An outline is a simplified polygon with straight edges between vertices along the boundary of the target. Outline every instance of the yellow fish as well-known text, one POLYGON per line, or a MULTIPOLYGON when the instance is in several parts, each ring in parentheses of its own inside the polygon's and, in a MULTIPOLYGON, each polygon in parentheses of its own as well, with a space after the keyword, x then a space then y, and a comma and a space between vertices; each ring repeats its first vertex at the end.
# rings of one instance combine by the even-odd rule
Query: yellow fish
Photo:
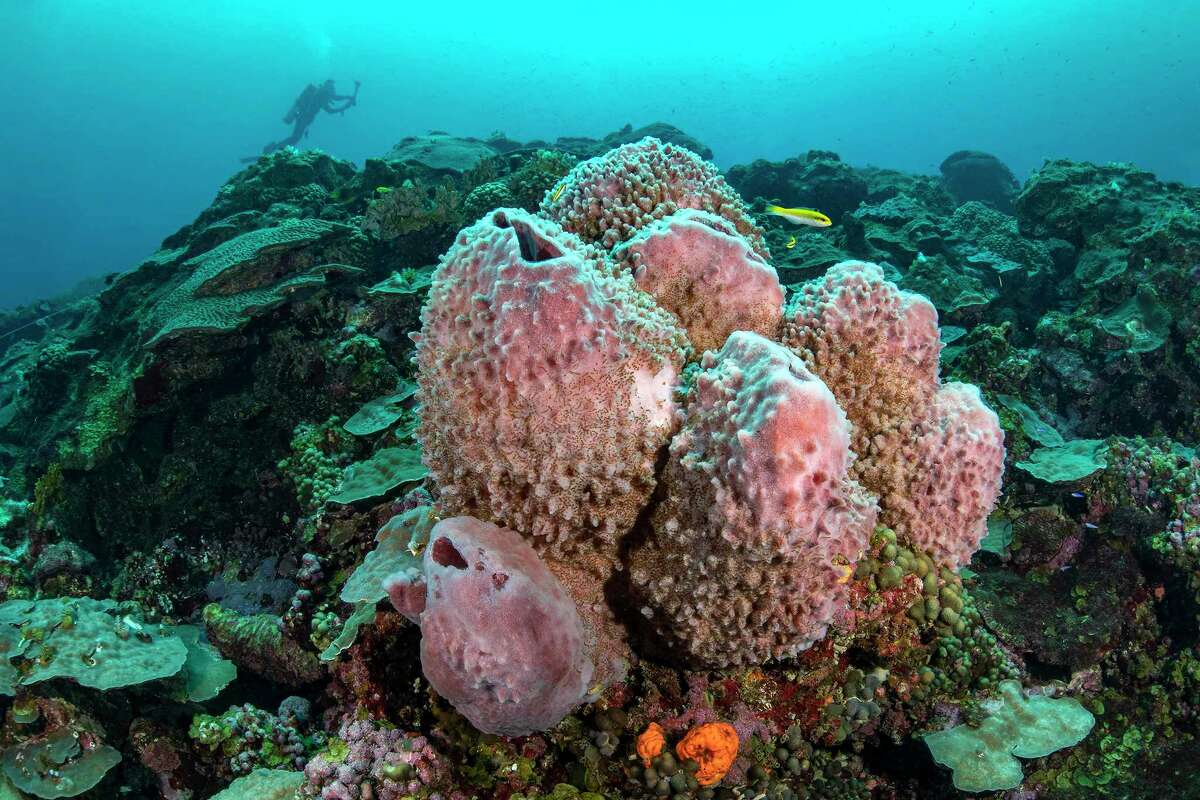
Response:
POLYGON ((566 185, 565 182, 561 182, 553 192, 550 198, 551 202, 556 202, 564 191, 566 185))
POLYGON ((795 236, 791 236, 785 245, 786 249, 793 249, 797 242, 797 238, 795 236))
POLYGON ((815 210, 800 208, 785 208, 768 203, 765 208, 765 213, 780 217, 794 224, 815 227, 827 227, 832 225, 832 220, 824 214, 815 210))

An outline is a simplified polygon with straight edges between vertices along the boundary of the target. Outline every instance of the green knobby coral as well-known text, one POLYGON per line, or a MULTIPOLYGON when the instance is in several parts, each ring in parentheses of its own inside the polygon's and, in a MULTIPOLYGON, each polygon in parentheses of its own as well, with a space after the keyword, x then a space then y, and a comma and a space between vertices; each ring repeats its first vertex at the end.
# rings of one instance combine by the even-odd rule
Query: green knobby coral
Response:
POLYGON ((324 678, 325 672, 316 655, 285 635, 279 617, 269 614, 244 615, 213 603, 205 607, 202 615, 208 637, 221 653, 236 664, 270 680, 290 686, 298 686, 324 678))
POLYGON ((1096 718, 1074 698, 1056 699, 1039 695, 1026 698, 1018 681, 1006 680, 999 684, 1000 700, 991 704, 992 713, 977 727, 963 725, 927 735, 925 740, 935 761, 952 769, 954 785, 961 791, 976 792, 1005 790, 1017 787, 1025 777, 1017 757, 1031 759, 1043 757, 1081 742, 1092 729, 1096 718))
POLYGON ((354 267, 328 261, 337 254, 354 230, 348 226, 316 219, 287 220, 278 226, 251 231, 238 236, 184 262, 181 267, 189 272, 188 277, 153 308, 150 320, 152 334, 147 343, 148 347, 188 332, 223 332, 237 329, 257 312, 277 306, 298 290, 323 284, 327 273, 334 271, 359 271, 354 267))
POLYGON ((320 509, 336 490, 343 472, 344 454, 350 450, 352 445, 350 438, 342 430, 340 417, 335 416, 320 425, 302 423, 296 427, 290 445, 292 455, 277 463, 278 469, 289 478, 295 488, 297 501, 305 513, 312 513, 320 509))

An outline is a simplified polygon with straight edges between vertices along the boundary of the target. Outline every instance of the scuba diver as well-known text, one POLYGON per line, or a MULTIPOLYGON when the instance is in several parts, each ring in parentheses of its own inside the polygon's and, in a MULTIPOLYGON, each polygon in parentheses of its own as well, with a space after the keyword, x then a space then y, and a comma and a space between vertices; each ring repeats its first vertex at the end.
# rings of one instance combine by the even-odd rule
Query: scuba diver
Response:
MULTIPOLYGON (((333 114, 342 114, 357 103, 360 81, 354 81, 354 93, 350 95, 337 95, 334 80, 327 80, 319 86, 310 83, 295 100, 291 108, 282 120, 286 124, 293 124, 293 131, 287 138, 266 144, 261 152, 265 155, 287 146, 295 145, 307 135, 309 127, 321 111, 333 114)), ((252 162, 258 157, 242 158, 243 162, 252 162)))

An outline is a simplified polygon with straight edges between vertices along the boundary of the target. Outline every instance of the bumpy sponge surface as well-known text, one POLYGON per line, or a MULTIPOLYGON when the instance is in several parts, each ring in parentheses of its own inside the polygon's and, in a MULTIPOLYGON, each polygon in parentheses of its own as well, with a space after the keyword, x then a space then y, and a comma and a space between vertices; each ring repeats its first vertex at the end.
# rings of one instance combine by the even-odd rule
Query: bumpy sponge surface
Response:
POLYGON ((630 528, 655 486, 655 456, 677 425, 672 390, 689 349, 686 338, 672 316, 636 287, 630 275, 614 273, 598 252, 552 223, 515 209, 500 209, 461 233, 437 269, 417 340, 418 395, 423 409, 419 434, 427 467, 440 490, 439 509, 443 514, 466 514, 502 524, 530 537, 543 552, 559 556, 579 551, 615 553, 616 539, 630 528))
POLYGON ((633 554, 630 573, 647 615, 661 637, 700 664, 716 667, 755 663, 796 654, 824 636, 829 623, 845 603, 849 565, 866 545, 876 517, 873 502, 847 474, 851 462, 849 425, 831 393, 792 352, 756 334, 735 331, 718 352, 707 352, 688 398, 683 427, 671 444, 665 481, 665 498, 653 515, 653 533, 633 554))
POLYGON ((880 498, 881 521, 917 545, 956 566, 966 564, 986 530, 986 518, 999 492, 1005 450, 997 416, 983 404, 975 388, 959 384, 941 385, 938 377, 939 339, 936 310, 925 297, 902 291, 885 279, 879 266, 862 262, 842 262, 795 294, 785 313, 783 343, 798 353, 831 390, 853 426, 854 477, 880 498))
POLYGON ((577 164, 563 180, 548 192, 541 206, 542 213, 585 240, 611 249, 654 221, 688 208, 706 211, 728 219, 761 257, 769 257, 762 230, 754 223, 743 200, 726 182, 714 165, 705 161, 688 149, 647 137, 640 141, 620 146, 601 155, 577 164))
POLYGON ((526 540, 516 533, 466 516, 441 520, 432 530, 424 557, 425 605, 420 613, 422 669, 431 686, 482 732, 514 736, 550 728, 586 698, 594 669, 585 641, 583 624, 573 601, 526 540))
POLYGON ((653 295, 660 305, 674 313, 680 320, 697 352, 719 348, 734 330, 752 331, 773 339, 777 336, 782 316, 783 291, 774 268, 755 252, 731 222, 708 212, 685 209, 649 225, 613 252, 614 259, 632 270, 639 287, 653 295))

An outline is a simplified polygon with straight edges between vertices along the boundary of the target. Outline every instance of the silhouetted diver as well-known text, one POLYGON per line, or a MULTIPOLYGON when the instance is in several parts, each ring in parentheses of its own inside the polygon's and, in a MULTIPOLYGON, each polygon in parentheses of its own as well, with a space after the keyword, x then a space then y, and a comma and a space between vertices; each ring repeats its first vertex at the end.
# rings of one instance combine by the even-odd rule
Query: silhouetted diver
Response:
MULTIPOLYGON (((360 82, 355 80, 354 94, 350 95, 337 95, 334 80, 328 80, 319 86, 308 84, 295 101, 283 120, 284 124, 294 124, 291 136, 276 142, 269 143, 261 150, 264 155, 287 146, 293 146, 307 135, 309 127, 321 111, 333 114, 343 114, 349 108, 356 105, 360 82), (344 104, 339 107, 335 105, 340 102, 344 104)), ((242 158, 243 163, 255 161, 257 157, 242 158)))

